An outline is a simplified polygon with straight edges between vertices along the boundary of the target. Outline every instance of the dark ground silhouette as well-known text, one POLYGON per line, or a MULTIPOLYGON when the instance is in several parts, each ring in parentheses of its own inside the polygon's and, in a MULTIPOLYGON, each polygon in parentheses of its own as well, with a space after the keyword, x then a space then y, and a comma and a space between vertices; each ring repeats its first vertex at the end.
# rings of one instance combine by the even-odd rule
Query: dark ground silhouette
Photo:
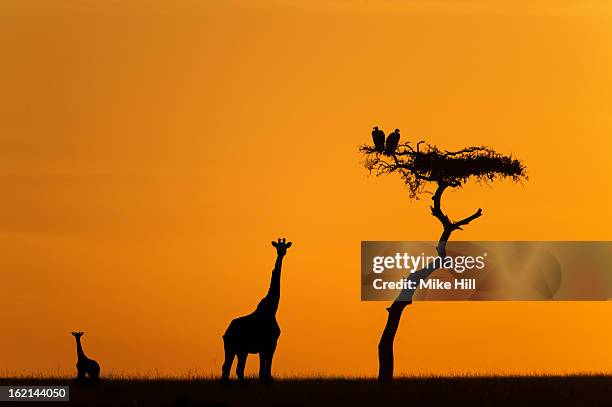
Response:
MULTIPOLYGON (((335 406, 367 406, 371 407, 402 406, 514 406, 605 406, 612 398, 612 376, 536 376, 532 377, 468 377, 434 378, 398 378, 390 385, 379 385, 375 379, 366 380, 340 379, 278 379, 271 385, 263 385, 248 379, 245 386, 238 383, 224 384, 216 380, 102 380, 97 386, 75 385, 73 380, 63 379, 0 379, 0 385, 69 385, 71 402, 42 403, 46 405, 79 406, 186 406, 314 406, 318 407, 335 406)), ((20 406, 32 405, 39 406, 40 402, 18 402, 20 406)))
POLYGON ((99 380, 100 371, 100 367, 98 363, 94 360, 87 357, 82 349, 81 338, 84 334, 84 332, 72 332, 72 334, 75 338, 76 342, 77 358, 77 380, 86 381, 84 380, 95 381, 99 380))
POLYGON ((248 353, 259 354, 260 363, 259 378, 263 381, 272 381, 271 370, 273 358, 279 336, 281 331, 276 320, 276 315, 280 298, 280 282, 282 263, 283 259, 292 243, 280 238, 275 242, 271 242, 277 252, 277 256, 272 274, 270 285, 267 295, 262 299, 253 313, 232 320, 223 337, 225 355, 225 359, 222 369, 222 380, 228 380, 234 357, 238 358, 236 373, 240 381, 244 380, 244 371, 248 353))

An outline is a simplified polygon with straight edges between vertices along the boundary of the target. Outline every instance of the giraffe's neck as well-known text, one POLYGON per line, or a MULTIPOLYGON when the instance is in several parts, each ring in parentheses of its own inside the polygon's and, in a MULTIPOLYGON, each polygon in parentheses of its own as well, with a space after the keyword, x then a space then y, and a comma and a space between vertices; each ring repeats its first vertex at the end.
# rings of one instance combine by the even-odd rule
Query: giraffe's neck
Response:
POLYGON ((76 337, 77 356, 79 360, 86 359, 88 359, 87 358, 84 353, 82 347, 81 342, 79 337, 76 337))
POLYGON ((269 289, 265 297, 261 301, 257 308, 258 312, 271 317, 275 316, 280 300, 280 281, 283 256, 278 255, 276 260, 274 270, 273 268, 269 289))

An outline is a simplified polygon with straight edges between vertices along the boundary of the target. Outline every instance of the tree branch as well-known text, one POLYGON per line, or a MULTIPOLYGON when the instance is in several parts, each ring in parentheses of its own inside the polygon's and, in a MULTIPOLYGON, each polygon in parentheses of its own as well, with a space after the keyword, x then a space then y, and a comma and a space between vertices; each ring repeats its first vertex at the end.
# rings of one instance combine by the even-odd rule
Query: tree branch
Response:
POLYGON ((441 198, 443 193, 448 186, 444 183, 440 182, 432 198, 434 205, 430 206, 433 217, 434 216, 439 220, 442 225, 444 229, 450 228, 452 227, 452 223, 448 217, 443 212, 441 208, 441 198))
POLYGON ((474 214, 459 221, 452 223, 452 228, 455 229, 464 230, 460 227, 468 224, 475 219, 483 215, 482 210, 480 207, 474 214))

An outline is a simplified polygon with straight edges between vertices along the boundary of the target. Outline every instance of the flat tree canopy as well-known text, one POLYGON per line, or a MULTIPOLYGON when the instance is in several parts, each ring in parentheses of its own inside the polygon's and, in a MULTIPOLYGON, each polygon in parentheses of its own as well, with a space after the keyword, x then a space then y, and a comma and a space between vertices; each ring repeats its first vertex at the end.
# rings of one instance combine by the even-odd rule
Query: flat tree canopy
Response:
POLYGON ((455 151, 442 150, 421 140, 414 148, 410 142, 401 143, 393 153, 378 152, 374 146, 362 145, 359 150, 365 155, 364 167, 378 176, 398 172, 409 189, 411 198, 418 198, 427 182, 433 182, 450 187, 459 187, 471 178, 481 182, 486 182, 498 179, 510 178, 516 182, 527 179, 526 170, 521 161, 511 156, 503 155, 486 146, 474 146, 455 151))

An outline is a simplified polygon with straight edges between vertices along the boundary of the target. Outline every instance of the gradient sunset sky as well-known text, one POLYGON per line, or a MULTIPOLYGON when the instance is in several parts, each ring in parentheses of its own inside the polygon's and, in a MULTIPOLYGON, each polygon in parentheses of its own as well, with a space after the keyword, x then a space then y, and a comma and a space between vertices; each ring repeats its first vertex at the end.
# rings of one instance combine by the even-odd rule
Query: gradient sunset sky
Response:
MULTIPOLYGON (((251 312, 266 291, 276 254, 269 241, 282 236, 295 242, 285 259, 278 319, 282 332, 274 363, 275 374, 376 374, 376 348, 389 304, 360 302, 359 250, 361 240, 434 240, 441 227, 428 211, 429 200, 410 201, 399 177, 368 177, 358 152, 358 144, 369 143, 371 127, 401 128, 403 140, 425 140, 447 149, 484 144, 525 161, 530 181, 520 184, 471 185, 445 195, 444 207, 455 220, 483 207, 484 216, 452 236, 458 240, 611 240, 612 6, 604 1, 186 1, 62 1, 4 0, 0 5, 0 220, 1 296, 0 372, 46 374, 73 372, 76 356, 70 331, 83 330, 85 353, 101 362, 102 372, 181 374, 189 370, 219 374, 223 356, 221 335, 232 318, 251 312)), ((583 371, 612 372, 612 303, 417 303, 406 309, 396 341, 397 373, 551 373, 583 371)), ((258 363, 252 356, 246 368, 255 373, 258 363)))

